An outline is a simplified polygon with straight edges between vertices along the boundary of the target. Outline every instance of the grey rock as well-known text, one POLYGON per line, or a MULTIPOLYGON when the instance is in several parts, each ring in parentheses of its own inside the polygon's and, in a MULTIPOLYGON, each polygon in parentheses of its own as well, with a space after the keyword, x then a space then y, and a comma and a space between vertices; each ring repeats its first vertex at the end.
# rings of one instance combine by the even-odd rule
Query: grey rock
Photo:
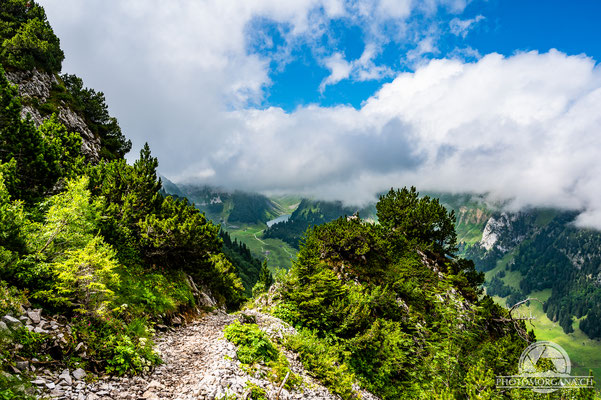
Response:
POLYGON ((5 331, 9 330, 8 326, 7 325, 4 321, 0 321, 0 331, 5 331))
POLYGON ((31 321, 35 324, 39 324, 41 321, 41 310, 32 310, 34 311, 29 311, 28 310, 27 315, 31 321))
POLYGON ((44 329, 38 326, 33 329, 34 333, 45 334, 49 332, 44 329))
POLYGON ((61 380, 65 381, 66 384, 71 385, 72 385, 72 380, 69 369, 65 369, 59 376, 58 379, 61 380))
POLYGON ((2 319, 2 320, 8 327, 13 328, 19 327, 23 324, 19 320, 9 315, 5 315, 2 319))
POLYGON ((85 378, 86 377, 86 373, 84 369, 79 368, 72 372, 73 379, 74 378, 77 380, 81 380, 85 378))
MULTIPOLYGON (((54 75, 34 69, 30 71, 7 72, 6 75, 9 80, 18 86, 20 95, 25 98, 36 98, 39 104, 43 104, 50 96, 51 89, 58 81, 54 75)), ((89 159, 93 161, 100 161, 99 155, 101 146, 99 138, 93 134, 86 124, 82 117, 70 109, 60 106, 59 106, 58 120, 65 125, 69 131, 81 133, 82 141, 82 153, 89 159)), ((24 118, 30 115, 36 127, 40 126, 49 116, 43 117, 38 110, 31 105, 23 105, 20 115, 24 118)))

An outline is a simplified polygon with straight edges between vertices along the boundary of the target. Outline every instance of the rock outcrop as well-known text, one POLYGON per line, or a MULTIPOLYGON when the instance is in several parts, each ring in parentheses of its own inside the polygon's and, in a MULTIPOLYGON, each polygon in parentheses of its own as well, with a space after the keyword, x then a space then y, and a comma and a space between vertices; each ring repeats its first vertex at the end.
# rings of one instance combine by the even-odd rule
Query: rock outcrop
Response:
MULTIPOLYGON (((32 105, 33 101, 26 101, 35 99, 37 104, 44 104, 50 97, 53 86, 57 85, 58 81, 56 76, 52 74, 34 69, 29 71, 15 71, 5 72, 9 81, 18 86, 19 94, 25 100, 21 113, 22 117, 25 118, 29 115, 36 126, 40 125, 50 116, 43 116, 37 108, 32 105)), ((63 102, 58 107, 58 118, 67 128, 70 132, 78 132, 82 138, 82 152, 87 159, 92 162, 98 162, 100 159, 100 150, 101 148, 100 139, 90 130, 81 116, 72 110, 63 102)))

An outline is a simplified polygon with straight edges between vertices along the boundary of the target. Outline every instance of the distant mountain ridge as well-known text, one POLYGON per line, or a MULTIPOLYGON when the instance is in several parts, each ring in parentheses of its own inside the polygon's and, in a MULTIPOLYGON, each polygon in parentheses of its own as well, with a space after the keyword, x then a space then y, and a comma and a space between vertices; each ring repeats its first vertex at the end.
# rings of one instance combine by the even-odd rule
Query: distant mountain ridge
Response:
MULTIPOLYGON (((601 316, 601 232, 574 227, 575 212, 550 209, 532 209, 515 212, 506 212, 499 207, 486 202, 483 196, 471 194, 428 193, 429 196, 439 198, 442 204, 456 212, 456 228, 460 254, 474 261, 478 270, 495 272, 485 284, 488 293, 506 299, 509 304, 513 304, 535 291, 551 289, 551 295, 545 302, 544 309, 550 320, 559 322, 566 333, 572 332, 574 321, 590 338, 601 338, 601 324, 595 316, 601 316), (507 272, 519 272, 519 288, 508 285, 507 272)), ((183 192, 209 215, 219 216, 222 222, 231 223, 242 220, 267 222, 274 214, 286 212, 274 205, 273 200, 258 194, 235 192, 231 194, 208 187, 183 186, 183 192), (249 216, 246 220, 237 215, 249 216)), ((374 204, 363 208, 350 207, 338 202, 303 199, 287 221, 277 223, 264 230, 262 237, 279 239, 297 249, 304 235, 309 227, 331 221, 342 216, 350 216, 358 212, 365 219, 375 218, 374 204)))
POLYGON ((222 188, 206 185, 202 185, 181 183, 176 184, 166 179, 166 184, 162 187, 167 193, 188 198, 195 206, 206 214, 208 218, 212 220, 216 223, 223 223, 227 225, 263 223, 279 216, 285 212, 277 203, 262 194, 239 191, 229 191, 222 188))
POLYGON ((358 213, 363 217, 369 219, 375 218, 375 205, 360 209, 355 207, 345 206, 341 201, 334 202, 303 199, 299 205, 287 221, 276 223, 264 231, 264 238, 277 238, 282 240, 291 246, 298 249, 301 239, 309 227, 329 222, 344 215, 349 216, 358 213))

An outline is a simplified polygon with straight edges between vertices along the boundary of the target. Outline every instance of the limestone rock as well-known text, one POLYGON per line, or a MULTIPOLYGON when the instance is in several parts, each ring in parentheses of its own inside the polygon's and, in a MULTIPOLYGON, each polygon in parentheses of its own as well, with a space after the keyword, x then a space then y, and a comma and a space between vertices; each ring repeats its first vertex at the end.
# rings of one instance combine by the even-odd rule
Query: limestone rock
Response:
POLYGON ((86 373, 84 369, 78 368, 72 372, 72 376, 77 380, 82 380, 86 377, 86 373))
POLYGON ((59 380, 62 380, 69 385, 72 385, 72 380, 69 369, 65 369, 59 376, 59 380))
POLYGON ((41 320, 41 310, 31 310, 33 311, 28 311, 27 314, 28 318, 32 321, 33 324, 39 324, 41 320))

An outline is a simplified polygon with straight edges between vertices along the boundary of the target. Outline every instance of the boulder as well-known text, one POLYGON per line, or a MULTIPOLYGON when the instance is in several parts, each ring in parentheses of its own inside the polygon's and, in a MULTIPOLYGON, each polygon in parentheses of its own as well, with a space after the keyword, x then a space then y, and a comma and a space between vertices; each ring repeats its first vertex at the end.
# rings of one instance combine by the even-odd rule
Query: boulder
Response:
POLYGON ((27 361, 17 361, 16 364, 16 368, 23 372, 27 371, 29 367, 29 362, 27 361))

